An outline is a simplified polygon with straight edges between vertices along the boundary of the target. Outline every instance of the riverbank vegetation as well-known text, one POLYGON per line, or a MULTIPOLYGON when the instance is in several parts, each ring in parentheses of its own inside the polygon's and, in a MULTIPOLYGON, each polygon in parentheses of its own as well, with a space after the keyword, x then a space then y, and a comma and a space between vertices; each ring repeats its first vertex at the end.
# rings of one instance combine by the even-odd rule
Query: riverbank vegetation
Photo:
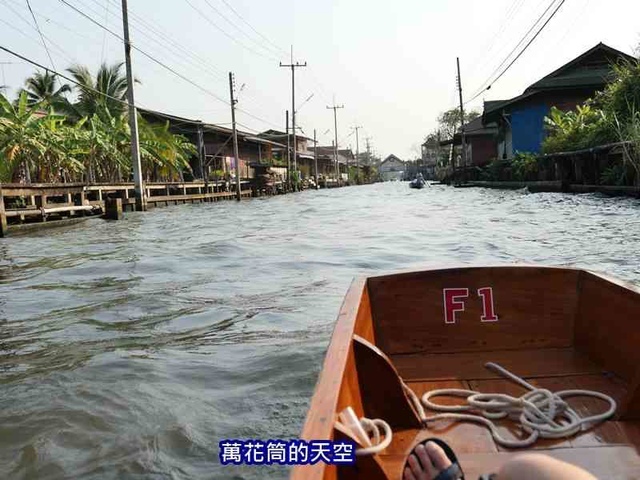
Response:
MULTIPOLYGON (((545 119, 546 136, 542 144, 542 155, 525 152, 517 152, 511 160, 496 159, 484 167, 478 167, 474 175, 479 179, 493 181, 534 181, 546 176, 549 165, 548 157, 564 152, 595 151, 602 150, 615 151, 610 146, 614 145, 619 154, 610 156, 601 166, 598 182, 607 185, 634 185, 640 177, 640 64, 636 62, 627 62, 615 66, 612 80, 605 89, 572 110, 564 112, 553 106, 545 119)), ((581 154, 577 153, 573 156, 577 157, 581 154)))
MULTIPOLYGON (((127 82, 120 63, 110 66, 103 64, 94 76, 86 67, 77 65, 68 69, 69 75, 78 83, 72 86, 62 82, 60 78, 48 72, 38 72, 25 81, 25 87, 15 99, 10 99, 0 90, 0 182, 84 182, 89 183, 130 181, 132 177, 131 156, 131 140, 126 102, 127 82)), ((146 180, 164 181, 181 180, 184 172, 190 170, 189 158, 196 153, 196 148, 184 136, 171 134, 168 124, 151 124, 138 115, 141 160, 143 175, 146 180)))

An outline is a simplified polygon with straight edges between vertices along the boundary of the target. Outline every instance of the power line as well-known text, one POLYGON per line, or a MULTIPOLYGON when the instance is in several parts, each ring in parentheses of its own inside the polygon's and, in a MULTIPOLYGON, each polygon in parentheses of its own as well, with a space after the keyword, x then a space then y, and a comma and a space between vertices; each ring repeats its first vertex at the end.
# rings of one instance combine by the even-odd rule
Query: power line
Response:
POLYGON ((241 20, 258 35, 274 47, 279 53, 287 53, 286 51, 274 43, 265 36, 258 31, 234 9, 232 5, 225 0, 221 1, 241 20))
MULTIPOLYGON (((76 85, 108 98, 120 103, 128 106, 127 102, 119 98, 107 94, 87 85, 81 83, 70 77, 55 70, 46 67, 41 64, 22 55, 0 44, 0 49, 11 55, 24 61, 38 68, 49 71, 62 78, 76 85)), ((135 108, 138 108, 137 104, 135 108)))
MULTIPOLYGON (((130 12, 130 16, 139 24, 154 35, 153 36, 139 28, 134 26, 135 30, 151 41, 158 44, 163 48, 172 52, 176 57, 194 67, 211 76, 217 80, 221 80, 226 78, 218 68, 202 57, 194 53, 189 49, 172 39, 171 35, 159 28, 144 20, 140 15, 130 12), (152 37, 156 37, 162 41, 157 40, 152 37)), ((273 126, 276 124, 253 114, 242 108, 237 108, 237 111, 241 112, 259 121, 273 126)), ((100 24, 88 15, 83 16, 121 40, 122 38, 106 27, 100 24)), ((158 63, 150 54, 133 45, 131 46, 149 58, 158 63)), ((246 96, 255 100, 255 96, 245 93, 246 96)), ((198 89, 212 93, 199 85, 198 89)), ((100 5, 97 0, 92 0, 93 3, 100 5)), ((112 13, 117 18, 121 18, 116 13, 112 13)), ((222 100, 227 106, 229 102, 222 100)), ((95 13, 94 9, 88 9, 95 13)), ((88 6, 80 1, 86 7, 88 6)), ((216 95, 215 98, 220 99, 216 95)), ((194 81, 186 80, 190 82, 194 81)))
MULTIPOLYGON (((229 102, 183 75, 145 51, 131 44, 131 48, 136 50, 149 59, 172 73, 208 95, 229 106, 230 106, 229 102)), ((121 41, 125 41, 121 36, 83 12, 79 9, 71 4, 66 0, 59 0, 99 27, 105 30, 117 38, 121 41)), ((277 125, 274 123, 259 117, 244 109, 238 108, 235 109, 254 119, 270 125, 277 125)))
POLYGON ((56 69, 55 64, 52 58, 48 48, 43 34, 38 23, 29 1, 30 0, 26 0, 26 3, 29 10, 33 19, 34 23, 42 41, 42 43, 53 68, 56 69))
MULTIPOLYGON (((155 27, 141 17, 130 10, 129 15, 141 26, 132 25, 134 29, 143 36, 151 41, 160 45, 163 49, 167 50, 171 49, 181 60, 186 60, 185 56, 194 60, 189 62, 191 65, 196 66, 216 79, 225 80, 226 83, 226 77, 221 69, 217 68, 207 60, 174 40, 170 34, 160 28, 155 27)), ((121 21, 121 17, 116 13, 112 12, 110 13, 121 21)), ((100 5, 98 0, 90 0, 94 3, 100 5)))
MULTIPOLYGON (((522 7, 523 0, 514 1, 504 17, 500 27, 486 44, 482 47, 481 51, 486 52, 488 58, 490 53, 496 45, 496 41, 500 35, 504 32, 511 19, 515 16, 516 12, 522 7)), ((470 70, 469 75, 473 74, 481 63, 487 64, 490 61, 481 62, 482 57, 478 57, 470 70)))
MULTIPOLYGON (((37 30, 35 26, 31 22, 25 18, 10 5, 8 4, 6 0, 2 0, 6 7, 10 10, 32 30, 37 30)), ((42 34, 47 41, 53 46, 67 59, 72 62, 74 61, 65 51, 65 50, 54 42, 48 37, 46 35, 42 34)), ((11 28, 17 31, 26 37, 31 39, 31 37, 13 25, 7 22, 0 18, 0 20, 11 28)), ((41 43, 36 40, 35 41, 37 43, 41 43)))
POLYGON ((278 59, 274 57, 268 57, 262 53, 246 45, 238 40, 232 35, 227 32, 209 18, 203 11, 198 8, 189 0, 184 1, 211 25, 215 28, 220 32, 231 40, 247 50, 257 55, 274 60, 278 59))
MULTIPOLYGON (((105 51, 107 40, 107 32, 103 31, 102 47, 101 54, 101 63, 105 62, 104 61, 105 51)), ((110 2, 106 0, 105 5, 105 23, 108 23, 109 12, 109 8, 110 2)))
MULTIPOLYGON (((128 107, 128 102, 117 97, 105 93, 85 84, 82 84, 73 78, 66 75, 55 70, 50 69, 43 65, 0 44, 0 50, 5 52, 25 62, 43 70, 48 71, 84 89, 87 89, 101 96, 115 101, 128 107)), ((138 102, 134 105, 136 109, 141 109, 148 112, 163 115, 167 114, 141 106, 138 102)), ((177 122, 176 125, 191 124, 194 122, 186 121, 184 122, 177 122)), ((1 62, 1 64, 11 63, 13 62, 1 62)), ((215 124, 219 126, 223 124, 215 124)))
POLYGON ((274 52, 262 43, 256 40, 246 33, 243 29, 239 27, 233 22, 217 8, 211 4, 209 0, 204 0, 207 5, 228 23, 231 25, 243 35, 252 42, 258 46, 266 51, 271 56, 274 52))
MULTIPOLYGON (((538 36, 567 0, 561 0, 555 9, 534 35, 522 49, 518 54, 502 71, 494 80, 490 81, 489 85, 481 90, 470 99, 465 102, 466 104, 474 100, 482 94, 486 90, 490 89, 492 85, 500 79, 509 69, 522 55, 538 36)), ((552 0, 550 5, 534 24, 534 26, 536 25, 553 4, 556 0, 552 0)), ((518 44, 520 45, 526 36, 532 30, 531 28, 518 44)), ((501 65, 507 60, 505 59, 501 65)), ((507 58, 512 54, 510 53, 507 58)), ((515 51, 515 49, 511 52, 515 51)))
MULTIPOLYGON (((156 58, 132 44, 131 47, 153 62, 164 68, 183 80, 210 96, 228 105, 230 104, 221 97, 199 85, 156 58)), ((124 40, 121 36, 83 12, 66 0, 59 0, 63 3, 99 27, 103 29, 120 40, 124 42, 124 40)))
POLYGON ((494 70, 488 77, 486 84, 500 69, 516 51, 523 43, 526 39, 548 12, 556 1, 557 0, 552 0, 547 7, 531 26, 527 32, 523 36, 520 40, 504 59, 494 70))

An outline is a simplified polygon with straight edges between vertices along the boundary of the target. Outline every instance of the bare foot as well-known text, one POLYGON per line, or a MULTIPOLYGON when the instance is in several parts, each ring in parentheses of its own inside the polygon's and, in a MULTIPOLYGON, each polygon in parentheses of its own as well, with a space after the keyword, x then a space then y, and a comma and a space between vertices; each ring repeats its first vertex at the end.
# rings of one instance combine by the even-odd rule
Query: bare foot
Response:
POLYGON ((446 455, 444 451, 440 446, 430 441, 425 444, 419 444, 409 456, 408 460, 408 464, 403 473, 403 480, 433 480, 439 473, 452 465, 452 463, 446 455))

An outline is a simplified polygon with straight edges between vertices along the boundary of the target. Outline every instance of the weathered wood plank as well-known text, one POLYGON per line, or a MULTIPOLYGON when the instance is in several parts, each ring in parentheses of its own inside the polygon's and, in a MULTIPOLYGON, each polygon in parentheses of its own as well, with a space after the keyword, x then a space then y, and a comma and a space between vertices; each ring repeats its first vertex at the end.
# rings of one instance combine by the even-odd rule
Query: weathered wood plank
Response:
MULTIPOLYGON (((352 337, 365 283, 365 279, 359 278, 354 281, 348 291, 339 313, 331 340, 309 409, 300 438, 308 440, 333 438, 335 421, 340 401, 344 402, 347 397, 349 402, 353 402, 353 397, 358 388, 357 377, 353 375, 345 377, 348 383, 344 386, 345 372, 349 358, 352 353, 352 337), (346 395, 345 391, 354 392, 346 395)), ((336 478, 335 468, 328 468, 322 462, 314 465, 294 468, 291 473, 291 480, 327 480, 336 478)))
POLYGON ((557 376, 600 373, 602 369, 585 355, 572 348, 549 348, 547 349, 501 350, 492 350, 480 352, 469 352, 434 354, 422 353, 391 356, 393 362, 402 377, 409 381, 424 380, 436 380, 459 379, 464 380, 502 378, 499 374, 484 367, 485 363, 492 362, 499 364, 522 377, 557 376))
POLYGON ((369 278, 369 285, 376 337, 383 351, 390 355, 425 351, 436 353, 506 349, 526 349, 546 347, 569 347, 573 342, 573 323, 576 311, 578 270, 519 266, 514 267, 454 268, 369 278), (455 323, 445 323, 444 289, 468 289, 468 296, 464 299, 464 309, 456 312, 455 323), (483 322, 483 302, 477 290, 492 287, 495 311, 500 321, 483 322))

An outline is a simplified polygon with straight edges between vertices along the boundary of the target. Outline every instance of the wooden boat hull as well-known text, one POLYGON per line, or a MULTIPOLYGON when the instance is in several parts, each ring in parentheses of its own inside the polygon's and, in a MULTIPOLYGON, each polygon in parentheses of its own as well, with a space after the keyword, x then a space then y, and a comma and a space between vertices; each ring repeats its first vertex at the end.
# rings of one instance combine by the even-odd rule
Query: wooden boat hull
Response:
MULTIPOLYGON (((392 445, 378 455, 358 458, 357 467, 338 467, 321 463, 293 468, 291 479, 329 479, 346 478, 399 479, 406 455, 421 438, 437 435, 453 445, 469 478, 496 470, 514 451, 496 444, 484 426, 466 423, 443 423, 427 430, 421 427, 418 415, 402 388, 401 378, 418 394, 438 388, 463 388, 520 395, 523 391, 482 366, 488 361, 497 362, 532 383, 553 390, 585 388, 609 394, 619 403, 615 418, 570 438, 539 441, 531 448, 570 461, 603 478, 640 478, 640 460, 636 450, 640 440, 640 291, 635 287, 592 272, 576 269, 528 266, 453 268, 356 279, 351 286, 340 311, 301 436, 303 440, 353 439, 349 432, 335 426, 337 414, 350 405, 359 417, 382 418, 393 427, 392 445)), ((583 413, 602 411, 603 402, 579 399, 576 407, 583 413)), ((499 428, 516 437, 523 433, 504 425, 499 428)))

